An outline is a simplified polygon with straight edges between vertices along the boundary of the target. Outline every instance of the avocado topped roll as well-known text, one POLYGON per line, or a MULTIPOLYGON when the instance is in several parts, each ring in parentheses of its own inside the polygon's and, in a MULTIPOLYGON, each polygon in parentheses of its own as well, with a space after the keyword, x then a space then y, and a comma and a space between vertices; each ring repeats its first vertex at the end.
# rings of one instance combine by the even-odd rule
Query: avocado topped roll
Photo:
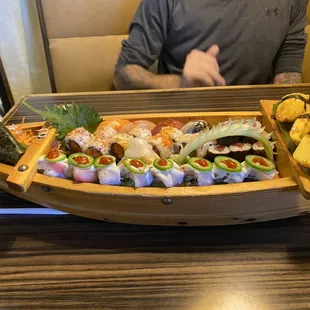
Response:
POLYGON ((184 183, 188 186, 208 186, 214 184, 213 166, 211 162, 205 159, 196 157, 194 158, 190 158, 187 164, 183 165, 182 168, 184 170, 185 174, 184 183))
POLYGON ((120 177, 120 170, 118 166, 116 164, 116 158, 112 156, 106 155, 99 157, 95 160, 94 165, 97 170, 99 181, 100 184, 105 185, 119 185, 121 184, 120 177))
POLYGON ((70 168, 69 167, 67 158, 65 154, 60 152, 57 150, 50 150, 47 154, 40 157, 38 161, 38 170, 43 172, 43 174, 49 176, 59 178, 68 178, 72 177, 72 172, 70 168))
POLYGON ((215 183, 226 183, 230 184, 235 183, 239 183, 243 182, 247 175, 246 173, 247 171, 241 164, 241 163, 234 159, 229 157, 221 156, 219 156, 215 158, 213 167, 213 171, 215 183))
POLYGON ((96 168, 93 166, 94 160, 92 156, 81 153, 76 153, 69 156, 69 162, 72 167, 73 171, 73 176, 74 180, 81 183, 85 182, 90 183, 94 183, 98 180, 96 168))
POLYGON ((139 187, 143 187, 148 186, 152 183, 153 179, 149 169, 145 163, 141 160, 137 159, 125 159, 119 166, 120 170, 121 180, 121 184, 124 186, 129 186, 138 188, 139 187))
POLYGON ((247 179, 252 180, 258 181, 271 180, 275 178, 275 177, 278 173, 275 166, 273 162, 272 162, 266 158, 260 156, 254 155, 250 155, 246 156, 245 161, 242 165, 247 171, 247 179))
POLYGON ((150 170, 154 178, 153 185, 162 187, 163 186, 168 187, 172 187, 181 184, 183 181, 184 176, 184 172, 176 163, 169 159, 158 159, 153 162, 153 166, 150 170))

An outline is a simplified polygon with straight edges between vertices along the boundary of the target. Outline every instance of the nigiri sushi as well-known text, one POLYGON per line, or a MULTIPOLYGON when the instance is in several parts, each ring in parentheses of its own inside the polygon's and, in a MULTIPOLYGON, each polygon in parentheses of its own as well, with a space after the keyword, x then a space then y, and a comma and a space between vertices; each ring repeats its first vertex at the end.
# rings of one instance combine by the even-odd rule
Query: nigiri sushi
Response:
POLYGON ((120 175, 120 170, 118 166, 116 165, 116 161, 115 157, 106 155, 99 157, 95 160, 94 165, 97 170, 98 175, 99 183, 103 185, 119 185, 121 184, 120 175))
POLYGON ((241 164, 246 171, 247 179, 250 180, 258 181, 271 180, 275 178, 275 177, 278 173, 275 166, 273 162, 272 162, 266 158, 260 156, 254 155, 249 155, 245 158, 245 162, 241 164))
POLYGON ((152 183, 153 179, 149 169, 145 163, 141 160, 137 159, 126 159, 120 164, 119 165, 121 177, 121 183, 123 186, 127 186, 136 187, 136 188, 148 186, 152 183))
POLYGON ((235 183, 240 183, 244 181, 244 180, 247 176, 247 172, 246 168, 241 165, 241 163, 234 159, 229 157, 223 156, 219 156, 215 158, 213 166, 213 171, 215 183, 226 183, 230 184, 235 183))
POLYGON ((125 119, 124 119, 114 118, 116 119, 107 120, 103 121, 98 127, 97 130, 102 129, 100 128, 111 127, 114 129, 119 132, 123 127, 131 123, 131 122, 125 119))
POLYGON ((38 170, 43 172, 43 174, 49 176, 59 178, 63 178, 63 179, 72 177, 72 172, 68 164, 68 162, 67 158, 65 154, 61 153, 57 150, 52 150, 47 153, 47 154, 40 157, 38 161, 38 170))
POLYGON ((69 163, 71 166, 73 170, 73 177, 75 181, 81 183, 85 182, 89 183, 93 183, 97 182, 98 178, 96 169, 93 164, 94 163, 94 159, 92 156, 81 153, 74 153, 76 154, 71 154, 69 157, 69 163))
POLYGON ((83 127, 80 127, 75 129, 68 133, 69 134, 65 137, 65 141, 68 149, 72 151, 77 153, 80 152, 85 152, 88 146, 88 142, 93 135, 83 127))
POLYGON ((184 172, 176 163, 169 159, 158 159, 153 162, 153 166, 150 170, 154 178, 153 185, 156 186, 160 186, 164 185, 166 187, 172 187, 181 184, 183 181, 184 176, 184 172))
POLYGON ((211 162, 205 159, 201 158, 195 158, 190 158, 187 164, 186 164, 181 167, 184 171, 185 173, 184 184, 188 186, 208 186, 214 184, 213 166, 211 162))

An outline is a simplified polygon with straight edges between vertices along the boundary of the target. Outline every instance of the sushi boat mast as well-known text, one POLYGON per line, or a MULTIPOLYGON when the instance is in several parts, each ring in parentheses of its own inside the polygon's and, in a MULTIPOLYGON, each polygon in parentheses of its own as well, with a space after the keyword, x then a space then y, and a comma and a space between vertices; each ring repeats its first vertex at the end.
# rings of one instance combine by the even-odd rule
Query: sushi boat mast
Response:
MULTIPOLYGON (((118 176, 114 180, 113 185, 102 185, 99 176, 100 169, 106 175, 105 168, 122 166, 132 173, 125 161, 140 160, 125 155, 128 150, 132 153, 132 149, 124 147, 124 159, 117 163, 117 156, 109 154, 97 156, 87 154, 86 150, 82 150, 81 161, 86 162, 85 156, 90 161, 84 166, 76 166, 85 178, 84 172, 88 169, 96 171, 98 180, 92 179, 95 183, 83 182, 78 184, 70 179, 57 178, 39 173, 35 175, 31 186, 26 193, 16 193, 9 189, 6 183, 6 179, 14 167, 0 163, 0 187, 21 197, 45 206, 85 217, 116 222, 152 225, 186 225, 190 226, 203 225, 220 225, 243 224, 289 217, 309 210, 309 202, 303 199, 294 180, 290 177, 283 158, 275 163, 281 177, 261 182, 213 185, 205 183, 203 186, 193 185, 193 179, 189 180, 190 186, 179 185, 179 181, 175 181, 175 187, 143 187, 119 186, 118 176)), ((150 171, 155 168, 160 172, 159 167, 169 168, 169 160, 180 167, 188 164, 195 172, 205 166, 214 169, 214 163, 205 158, 191 157, 195 162, 187 160, 188 155, 207 143, 211 143, 215 140, 228 135, 253 138, 252 129, 248 128, 249 122, 241 121, 237 122, 233 120, 223 126, 223 122, 231 117, 250 120, 262 116, 259 112, 231 112, 225 117, 220 113, 199 113, 199 117, 193 113, 172 114, 174 118, 186 125, 185 119, 206 119, 212 123, 212 116, 216 119, 223 118, 221 124, 216 125, 211 128, 205 127, 203 131, 197 132, 193 129, 194 140, 186 143, 181 143, 180 152, 167 158, 156 167, 154 163, 163 159, 157 154, 170 149, 169 143, 155 146, 155 153, 157 157, 149 159, 148 148, 144 153, 139 149, 139 156, 146 156, 141 161, 148 169, 153 178, 157 177, 150 171)), ((157 118, 163 122, 167 115, 163 114, 149 115, 139 115, 140 119, 146 119, 157 126, 157 118)), ((266 155, 263 160, 269 165, 273 160, 273 147, 269 143, 270 149, 264 148, 266 155)), ((269 140, 263 133, 258 140, 264 145, 264 139, 269 140)), ((229 145, 229 160, 241 162, 231 157, 232 152, 229 145)), ((70 153, 67 157, 69 166, 74 166, 73 162, 69 161, 70 153)), ((136 130, 135 135, 142 135, 138 139, 145 134, 136 130)), ((228 169, 220 163, 218 168, 228 169)), ((282 156, 281 146, 277 151, 282 156)), ((244 151, 244 155, 248 156, 247 152, 247 146, 244 151)), ((194 177, 198 183, 198 177, 193 172, 194 177)), ((109 143, 109 153, 113 149, 109 143)), ((248 164, 247 169, 255 168, 248 164)), ((229 171, 235 173, 240 173, 240 171, 229 171)), ((135 120, 131 115, 128 119, 135 120)), ((209 169, 203 173, 210 173, 209 169)))

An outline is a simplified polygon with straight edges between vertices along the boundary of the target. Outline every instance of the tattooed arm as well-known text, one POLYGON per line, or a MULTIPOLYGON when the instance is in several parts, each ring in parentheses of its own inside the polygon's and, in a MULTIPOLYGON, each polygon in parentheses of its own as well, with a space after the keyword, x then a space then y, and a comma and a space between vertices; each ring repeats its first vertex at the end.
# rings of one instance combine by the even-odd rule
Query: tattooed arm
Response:
POLYGON ((292 9, 290 23, 286 36, 274 62, 274 84, 294 84, 302 82, 301 74, 305 48, 307 40, 307 36, 305 33, 305 28, 307 24, 306 14, 307 8, 307 0, 293 0, 292 3, 292 9))
POLYGON ((302 77, 301 73, 297 72, 287 72, 283 73, 280 73, 275 76, 274 80, 274 84, 295 84, 302 83, 302 77))

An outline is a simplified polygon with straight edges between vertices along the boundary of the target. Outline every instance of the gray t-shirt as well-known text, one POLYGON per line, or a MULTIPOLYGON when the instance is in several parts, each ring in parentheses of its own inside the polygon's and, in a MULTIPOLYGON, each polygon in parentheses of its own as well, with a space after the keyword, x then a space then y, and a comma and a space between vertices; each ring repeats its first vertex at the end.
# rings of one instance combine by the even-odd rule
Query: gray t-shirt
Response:
POLYGON ((214 43, 220 46, 220 52, 218 59, 221 73, 226 80, 227 85, 244 85, 269 83, 274 75, 283 72, 301 72, 305 46, 307 38, 305 33, 307 0, 142 0, 130 27, 130 31, 128 40, 123 41, 122 48, 117 67, 129 64, 136 64, 148 69, 158 59, 158 74, 181 74, 188 53, 195 48, 206 52, 214 43))

